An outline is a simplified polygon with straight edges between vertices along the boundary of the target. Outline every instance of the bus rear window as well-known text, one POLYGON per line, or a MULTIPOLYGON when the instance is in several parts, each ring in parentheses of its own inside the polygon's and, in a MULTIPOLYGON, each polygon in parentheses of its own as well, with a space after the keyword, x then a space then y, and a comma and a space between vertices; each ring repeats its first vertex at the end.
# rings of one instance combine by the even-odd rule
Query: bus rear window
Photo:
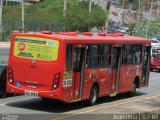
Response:
POLYGON ((19 58, 23 58, 36 60, 53 61, 57 60, 58 59, 58 55, 59 41, 46 38, 32 37, 20 36, 16 36, 14 43, 14 48, 13 52, 14 56, 15 56, 19 58))

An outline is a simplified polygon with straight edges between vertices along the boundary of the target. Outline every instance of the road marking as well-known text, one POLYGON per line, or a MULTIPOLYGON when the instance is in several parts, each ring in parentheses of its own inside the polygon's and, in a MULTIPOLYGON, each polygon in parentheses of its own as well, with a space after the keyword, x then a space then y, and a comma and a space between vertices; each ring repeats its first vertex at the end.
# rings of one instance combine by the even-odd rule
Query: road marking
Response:
POLYGON ((107 106, 101 106, 103 107, 99 106, 101 107, 97 106, 94 107, 93 105, 93 107, 88 109, 89 110, 82 110, 82 112, 66 112, 62 114, 73 114, 71 115, 67 115, 63 117, 54 118, 52 119, 52 118, 48 120, 57 120, 58 120, 67 118, 79 115, 85 113, 87 113, 102 109, 107 108, 109 108, 121 105, 125 104, 139 101, 143 100, 147 100, 153 98, 160 97, 160 95, 156 95, 154 96, 148 97, 135 100, 128 101, 120 103, 119 103, 112 105, 108 106, 108 103, 107 106))

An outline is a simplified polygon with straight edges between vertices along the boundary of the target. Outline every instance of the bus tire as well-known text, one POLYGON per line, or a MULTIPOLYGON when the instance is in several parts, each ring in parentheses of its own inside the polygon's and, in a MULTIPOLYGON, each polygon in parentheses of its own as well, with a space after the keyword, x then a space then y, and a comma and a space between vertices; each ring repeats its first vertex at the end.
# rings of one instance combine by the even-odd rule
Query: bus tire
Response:
POLYGON ((96 104, 98 97, 98 90, 97 86, 94 85, 91 89, 90 94, 89 101, 89 105, 92 105, 96 104))
POLYGON ((150 71, 153 72, 153 68, 150 68, 150 71))
POLYGON ((7 89, 3 88, 1 89, 0 90, 0 98, 5 98, 7 95, 6 90, 7 89))

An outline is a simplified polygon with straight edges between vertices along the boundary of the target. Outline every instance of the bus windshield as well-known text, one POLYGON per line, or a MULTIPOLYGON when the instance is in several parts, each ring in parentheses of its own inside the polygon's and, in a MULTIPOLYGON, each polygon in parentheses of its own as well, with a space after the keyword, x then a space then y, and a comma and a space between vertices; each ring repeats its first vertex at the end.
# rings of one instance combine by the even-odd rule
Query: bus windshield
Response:
POLYGON ((36 60, 53 61, 57 60, 58 58, 58 53, 59 41, 46 38, 35 37, 21 36, 16 36, 14 44, 14 48, 13 52, 14 56, 19 57, 17 58, 22 58, 36 60))

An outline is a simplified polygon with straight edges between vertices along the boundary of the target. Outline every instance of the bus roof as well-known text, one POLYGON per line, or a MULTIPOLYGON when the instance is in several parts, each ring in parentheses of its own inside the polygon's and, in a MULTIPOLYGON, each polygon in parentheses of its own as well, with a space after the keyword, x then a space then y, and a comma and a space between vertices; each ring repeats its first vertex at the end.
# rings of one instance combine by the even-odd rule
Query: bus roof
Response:
POLYGON ((84 32, 83 34, 79 34, 75 32, 63 32, 53 33, 48 31, 48 32, 46 31, 42 31, 44 32, 32 33, 13 33, 13 36, 27 36, 38 37, 42 37, 60 40, 61 41, 75 43, 132 43, 130 44, 145 43, 150 44, 151 42, 152 41, 146 38, 141 37, 133 36, 124 35, 119 33, 114 34, 100 33, 95 34, 88 32, 84 32))

